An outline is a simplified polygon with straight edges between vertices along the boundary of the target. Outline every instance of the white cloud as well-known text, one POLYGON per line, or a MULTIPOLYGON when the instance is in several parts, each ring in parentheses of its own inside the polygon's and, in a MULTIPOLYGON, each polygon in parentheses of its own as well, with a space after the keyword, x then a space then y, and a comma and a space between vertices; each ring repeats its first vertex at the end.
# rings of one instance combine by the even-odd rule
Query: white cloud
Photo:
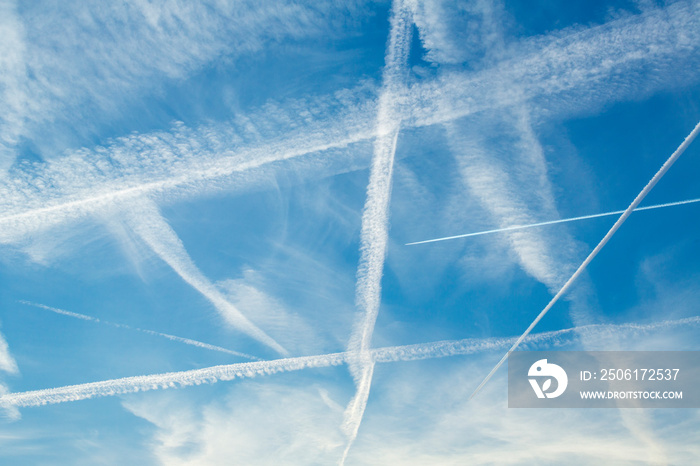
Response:
MULTIPOLYGON (((242 184, 270 182, 259 172, 262 168, 305 155, 326 153, 325 159, 335 156, 356 157, 348 147, 372 139, 375 132, 365 115, 377 112, 373 86, 361 86, 318 99, 271 105, 224 125, 213 125, 192 129, 179 125, 171 131, 129 136, 114 141, 105 147, 73 152, 49 165, 22 165, 10 175, 4 174, 0 189, 2 242, 13 242, 39 231, 101 210, 112 201, 124 201, 145 195, 155 195, 160 203, 184 196, 200 195, 242 184)), ((510 58, 489 69, 471 74, 449 73, 411 87, 403 116, 406 127, 433 125, 476 113, 516 106, 527 100, 529 109, 537 115, 541 105, 552 115, 586 112, 596 105, 611 101, 638 97, 645 93, 697 79, 696 75, 688 72, 695 60, 698 41, 692 40, 700 29, 693 5, 675 4, 665 9, 618 21, 588 30, 525 41, 517 58, 510 58), (509 83, 519 83, 517 92, 509 92, 509 83), (670 65, 685 62, 680 69, 670 65)), ((314 170, 311 164, 301 171, 314 170)))
POLYGON ((243 277, 238 279, 230 279, 221 281, 216 284, 224 293, 234 306, 250 318, 257 326, 264 329, 272 337, 293 354, 311 354, 321 346, 315 330, 301 315, 287 308, 285 304, 267 291, 268 286, 262 276, 254 270, 247 268, 242 273, 243 277))
MULTIPOLYGON (((507 120, 494 126, 469 120, 448 127, 447 135, 450 147, 455 155, 465 187, 478 199, 491 215, 497 226, 502 228, 512 225, 533 223, 546 218, 558 218, 551 187, 546 174, 544 158, 538 144, 525 148, 517 147, 522 145, 520 133, 512 127, 517 122, 507 120), (480 135, 489 134, 489 130, 498 134, 498 140, 486 140, 480 135), (531 162, 529 158, 536 158, 537 164, 531 162)), ((548 287, 552 292, 556 292, 570 274, 572 259, 571 255, 573 240, 560 229, 556 232, 525 230, 504 233, 504 240, 511 247, 525 271, 548 287)))
MULTIPOLYGON (((0 405, 0 418, 5 418, 8 420, 13 421, 17 420, 21 418, 21 414, 16 406, 0 405)), ((0 397, 10 392, 7 386, 1 383, 0 384, 0 397)), ((0 440, 4 439, 3 438, 2 434, 0 434, 0 440)))
POLYGON ((487 357, 469 361, 449 361, 446 365, 434 368, 424 364, 395 366, 383 379, 388 381, 374 388, 374 403, 347 464, 406 465, 438 464, 443 465, 472 464, 476 465, 499 464, 519 465, 532 464, 588 464, 597 463, 618 465, 643 464, 690 464, 700 451, 692 436, 700 426, 700 421, 691 410, 679 410, 678 417, 664 416, 663 410, 654 410, 647 421, 658 437, 656 445, 629 434, 627 422, 630 418, 616 409, 508 409, 506 403, 506 377, 499 377, 473 400, 467 400, 480 375, 491 364, 487 357), (428 374, 416 378, 417 371, 428 374))
POLYGON ((24 83, 26 79, 26 49, 24 39, 24 27, 17 17, 15 5, 11 2, 5 1, 0 4, 0 36, 4 38, 0 43, 0 93, 2 97, 0 106, 3 110, 0 120, 3 127, 12 129, 3 131, 0 137, 0 171, 7 168, 13 162, 13 155, 10 147, 17 143, 17 137, 23 130, 23 121, 22 112, 27 103, 27 96, 24 89, 24 83))
POLYGON ((224 399, 199 406, 188 403, 184 397, 178 395, 162 397, 145 396, 140 399, 125 401, 124 406, 134 414, 147 420, 158 428, 152 442, 152 452, 160 463, 166 465, 262 465, 293 464, 332 464, 337 462, 343 443, 343 437, 339 428, 341 413, 329 407, 323 397, 315 387, 297 388, 269 382, 263 384, 245 383, 231 388, 224 399))
POLYGON ((0 335, 0 370, 13 374, 17 374, 19 371, 16 362, 10 353, 8 344, 1 332, 0 335))
POLYGON ((413 2, 414 20, 419 31, 421 42, 427 53, 425 59, 431 62, 446 64, 455 64, 467 62, 473 67, 475 62, 479 64, 486 55, 493 62, 494 56, 493 43, 503 39, 497 30, 502 26, 494 24, 504 16, 501 10, 500 2, 485 0, 461 1, 457 2, 444 0, 417 0, 413 2))
POLYGON ((19 138, 54 131, 43 156, 53 158, 50 148, 61 145, 62 134, 52 128, 75 127, 69 130, 79 133, 96 119, 103 120, 118 115, 124 104, 136 101, 143 94, 154 91, 165 81, 185 78, 215 59, 235 60, 241 56, 255 54, 276 41, 317 36, 323 32, 332 34, 333 15, 340 11, 354 15, 358 4, 329 2, 311 7, 284 0, 261 4, 253 1, 234 2, 169 0, 160 2, 138 1, 105 3, 99 1, 3 3, 0 28, 4 34, 0 64, 3 97, 0 101, 0 125, 3 130, 0 142, 6 165, 19 138))
POLYGON ((267 105, 258 115, 251 115, 246 120, 191 129, 179 124, 169 133, 161 132, 120 138, 105 148, 77 151, 52 163, 34 165, 26 164, 9 174, 0 174, 2 179, 0 205, 4 214, 0 222, 7 226, 0 235, 0 242, 15 242, 50 228, 110 209, 116 203, 132 202, 144 196, 155 197, 158 202, 167 202, 183 196, 199 195, 224 190, 240 190, 271 183, 266 169, 275 170, 274 163, 314 154, 326 156, 319 159, 310 158, 301 168, 301 172, 345 171, 352 168, 358 155, 352 153, 345 161, 350 161, 350 168, 324 159, 343 151, 349 146, 368 139, 372 133, 361 115, 374 106, 361 86, 352 97, 341 93, 326 100, 294 102, 284 110, 267 105), (299 120, 291 128, 283 125, 297 114, 299 106, 312 108, 317 117, 299 120), (270 128, 283 129, 286 139, 270 133, 270 128))
POLYGON ((662 9, 658 9, 586 29, 570 28, 547 35, 523 40, 504 49, 503 55, 496 65, 466 75, 459 71, 445 72, 432 81, 423 82, 412 88, 413 112, 407 119, 409 125, 425 125, 441 123, 483 111, 512 106, 526 102, 534 113, 533 117, 542 116, 549 118, 589 113, 607 103, 629 99, 641 99, 662 88, 670 88, 697 81, 697 75, 691 72, 698 62, 697 43, 700 36, 700 3, 677 2, 662 9))

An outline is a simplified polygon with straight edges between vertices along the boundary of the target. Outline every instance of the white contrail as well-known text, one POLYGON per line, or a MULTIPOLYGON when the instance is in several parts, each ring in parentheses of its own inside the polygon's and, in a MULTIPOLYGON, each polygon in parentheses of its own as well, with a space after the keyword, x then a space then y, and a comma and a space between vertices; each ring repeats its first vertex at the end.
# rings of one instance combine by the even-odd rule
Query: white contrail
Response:
POLYGON ((511 348, 504 355, 496 365, 474 391, 470 397, 470 399, 474 397, 506 360, 511 352, 515 350, 524 339, 551 308, 568 289, 583 271, 637 207, 645 197, 665 174, 675 162, 679 158, 700 132, 700 121, 681 144, 666 161, 653 177, 636 197, 629 206, 583 262, 524 332, 515 342, 511 348))
MULTIPOLYGON (((0 397, 0 407, 31 407, 146 391, 182 387, 300 370, 310 368, 320 368, 350 363, 354 358, 354 354, 349 352, 328 354, 222 365, 193 370, 114 379, 97 382, 31 391, 5 394, 0 397)), ((500 350, 510 347, 516 338, 474 338, 370 349, 371 363, 387 363, 448 357, 500 350)), ((572 342, 586 334, 614 334, 618 336, 629 333, 635 335, 641 332, 700 325, 700 315, 688 318, 644 324, 603 324, 578 327, 529 335, 524 340, 525 344, 542 345, 552 344, 558 345, 564 342, 561 338, 570 337, 572 342)))
MULTIPOLYGON (((489 109, 509 107, 525 99, 537 106, 540 98, 551 114, 569 114, 614 100, 620 100, 641 91, 647 94, 678 82, 678 70, 683 75, 696 64, 700 32, 698 25, 698 3, 677 2, 664 8, 625 18, 585 30, 574 29, 516 44, 520 53, 490 69, 475 73, 447 73, 437 80, 417 83, 411 87, 404 126, 416 127, 442 123, 489 109), (490 88, 496 79, 521 83, 522 95, 495 94, 490 88), (672 64, 681 62, 687 67, 677 70, 672 64), (571 99, 572 92, 581 98, 571 99)), ((311 127, 301 135, 285 133, 275 143, 258 145, 235 143, 224 149, 210 146, 211 140, 224 137, 234 129, 203 128, 194 139, 190 133, 184 135, 195 142, 189 146, 179 132, 146 134, 121 138, 104 148, 80 151, 49 164, 50 170, 37 165, 25 172, 19 166, 18 177, 0 181, 0 242, 8 243, 25 239, 29 233, 74 219, 85 217, 113 202, 150 195, 171 195, 184 189, 200 194, 208 187, 230 178, 233 174, 314 152, 344 147, 374 137, 371 124, 364 124, 366 111, 372 104, 353 95, 360 103, 348 111, 352 118, 342 119, 325 110, 322 115, 333 120, 333 125, 311 127), (95 172, 75 170, 81 152, 85 166, 95 167, 95 172), (153 157, 141 156, 144 147, 153 157), (131 171, 125 167, 137 167, 144 170, 131 171), (164 144, 151 146, 153 140, 164 144)))
MULTIPOLYGON (((461 124, 457 134, 473 134, 464 144, 450 140, 450 146, 463 169, 464 180, 475 198, 479 199, 497 222, 496 228, 505 228, 502 238, 510 246, 526 272, 546 285, 554 295, 580 261, 572 252, 582 248, 566 230, 541 228, 526 230, 511 226, 531 224, 546 219, 562 219, 556 207, 554 191, 549 178, 544 148, 535 131, 532 119, 537 119, 537 109, 524 95, 522 80, 509 80, 505 73, 500 82, 495 81, 493 86, 523 103, 513 105, 509 112, 488 112, 461 124), (474 188, 480 184, 478 180, 495 176, 501 183, 489 183, 474 192, 474 188), (484 128, 489 128, 489 114, 493 115, 495 133, 484 128), (506 155, 508 162, 503 164, 503 157, 492 157, 497 153, 506 155), (489 141, 487 134, 500 134, 497 139, 489 141), (483 142, 474 147, 474 140, 483 142), (513 132, 502 125, 512 126, 513 132)), ((500 56, 505 52, 505 32, 500 20, 505 12, 493 4, 483 3, 476 7, 482 21, 481 32, 487 56, 500 56)), ((592 295, 586 292, 570 296, 569 313, 575 327, 591 322, 592 295)), ((628 411, 620 413, 631 434, 647 446, 648 451, 653 452, 657 443, 651 430, 645 428, 646 423, 639 416, 630 422, 628 411)), ((582 349, 590 349, 586 341, 582 338, 582 349)), ((448 130, 448 134, 453 138, 456 132, 448 130)), ((626 77, 631 75, 626 71, 621 71, 626 77)))
MULTIPOLYGON (((375 103, 359 88, 350 91, 352 104, 340 99, 313 112, 327 121, 311 118, 302 122, 303 132, 284 127, 285 132, 274 142, 241 143, 234 124, 224 127, 203 127, 196 131, 179 128, 170 133, 153 133, 120 138, 105 148, 79 151, 46 165, 33 165, 25 171, 21 166, 16 175, 0 184, 0 243, 23 241, 29 233, 89 215, 113 203, 140 197, 200 193, 217 189, 234 174, 312 153, 341 148, 375 137, 374 129, 365 116, 376 111, 375 103)), ((419 127, 443 123, 490 109, 509 107, 527 101, 543 100, 549 115, 599 105, 612 99, 618 100, 643 87, 647 93, 679 79, 671 64, 688 59, 688 70, 695 63, 700 35, 697 5, 678 2, 667 7, 581 31, 576 30, 525 41, 517 46, 520 53, 490 69, 470 74, 448 73, 432 81, 415 83, 409 90, 403 127, 419 127), (494 82, 518 82, 518 95, 494 91, 494 82), (571 99, 571 92, 577 92, 581 99, 571 99), (663 79, 673 72, 673 79, 663 79)), ((277 125, 286 119, 300 121, 293 114, 295 110, 278 109, 274 112, 284 114, 279 120, 262 121, 261 126, 277 125)))
MULTIPOLYGON (((160 173, 151 173, 153 166, 144 167, 144 176, 135 176, 131 179, 122 179, 122 174, 115 174, 113 179, 104 179, 102 184, 95 186, 78 186, 79 194, 50 193, 50 186, 45 189, 50 194, 44 198, 27 198, 25 191, 36 191, 31 186, 23 187, 22 192, 2 192, 0 185, 0 194, 6 194, 6 201, 15 201, 7 214, 0 217, 0 242, 12 242, 17 237, 23 238, 27 233, 57 225, 69 220, 75 220, 98 211, 111 208, 115 203, 123 204, 137 201, 145 196, 160 196, 180 190, 187 193, 194 191, 198 193, 217 189, 219 183, 237 173, 243 173, 278 162, 292 159, 306 155, 345 147, 371 138, 374 134, 370 131, 356 131, 330 141, 328 136, 338 133, 337 129, 320 128, 316 131, 310 131, 302 139, 291 137, 283 143, 273 143, 242 150, 234 154, 217 152, 219 159, 205 159, 205 154, 197 154, 194 150, 191 155, 201 155, 200 159, 189 166, 181 160, 159 161, 164 164, 160 173), (43 205, 12 213, 11 209, 33 204, 43 205), (185 173, 172 173, 179 170, 185 173)), ((82 183, 81 178, 99 177, 86 168, 85 176, 75 176, 75 180, 59 180, 48 184, 63 185, 82 183)), ((158 146, 158 137, 145 135, 143 144, 154 143, 157 151, 167 153, 174 149, 168 145, 158 146)), ((346 125, 356 130, 349 122, 341 120, 339 127, 346 125)), ((59 172, 69 171, 70 166, 58 168, 59 172)), ((51 179, 52 172, 42 176, 51 179)), ((133 165, 138 167, 139 159, 133 165)), ((76 165, 82 162, 70 161, 76 165)), ((125 161, 123 165, 128 165, 130 161, 125 161)))
POLYGON ((61 309, 27 301, 21 300, 20 303, 27 305, 32 306, 50 311, 54 313, 71 317, 96 323, 100 323, 114 327, 136 331, 155 336, 159 336, 170 340, 214 351, 221 352, 253 360, 260 360, 260 358, 214 345, 187 338, 180 337, 147 329, 143 329, 124 324, 115 323, 103 320, 90 316, 61 309))
POLYGON ((339 464, 342 466, 357 434, 368 399, 374 367, 369 350, 381 299, 381 284, 388 237, 388 220, 394 159, 401 122, 401 106, 405 104, 408 56, 410 52, 412 20, 410 12, 402 0, 393 0, 391 9, 390 28, 376 120, 376 135, 366 199, 363 213, 360 242, 360 258, 357 275, 356 294, 356 304, 359 314, 348 343, 348 351, 356 356, 348 366, 356 384, 356 393, 344 413, 343 430, 348 438, 347 444, 339 464))
MULTIPOLYGON (((624 210, 601 213, 588 215, 535 223, 526 225, 518 225, 502 228, 482 231, 439 238, 408 243, 404 244, 408 246, 444 241, 455 239, 471 237, 524 229, 532 228, 549 225, 579 221, 622 214, 624 210)), ((633 211, 643 211, 690 204, 700 202, 700 198, 648 206, 638 207, 633 211)))
POLYGON ((203 274, 197 267, 187 253, 180 239, 163 217, 155 204, 146 200, 129 204, 128 209, 122 211, 131 229, 166 263, 186 282, 211 302, 228 324, 273 349, 283 356, 289 354, 283 347, 254 324, 232 304, 226 298, 203 274))

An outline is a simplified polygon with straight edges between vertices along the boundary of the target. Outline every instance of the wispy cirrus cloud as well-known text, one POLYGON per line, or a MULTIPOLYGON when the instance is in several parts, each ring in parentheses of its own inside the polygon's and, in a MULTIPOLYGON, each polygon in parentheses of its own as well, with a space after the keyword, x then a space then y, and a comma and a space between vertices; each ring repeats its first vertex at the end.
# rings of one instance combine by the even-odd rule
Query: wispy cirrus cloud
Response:
POLYGON ((23 138, 31 139, 45 157, 53 158, 52 148, 66 146, 62 139, 71 139, 59 132, 90 134, 95 120, 102 121, 119 116, 125 103, 134 105, 141 96, 160 91, 162 84, 187 78, 215 60, 227 59, 234 62, 241 57, 257 53, 283 40, 294 40, 335 33, 327 26, 339 12, 355 13, 362 3, 331 2, 312 6, 281 0, 260 5, 254 2, 237 2, 234 6, 213 1, 189 2, 169 0, 157 4, 141 1, 104 5, 99 2, 62 3, 38 2, 3 2, 3 37, 2 88, 0 125, 3 129, 1 143, 4 167, 13 161, 14 150, 23 138), (53 134, 44 145, 42 132, 53 134), (77 118, 84 124, 72 128, 77 118))
POLYGON ((306 354, 319 344, 319 337, 312 324, 300 314, 288 308, 282 300, 273 295, 268 289, 276 287, 269 284, 262 278, 261 274, 247 267, 243 272, 241 278, 221 280, 216 285, 228 300, 254 323, 265 331, 281 345, 293 354, 306 354))
MULTIPOLYGON (((12 374, 18 374, 19 370, 16 361, 10 352, 8 344, 1 332, 0 335, 0 370, 12 374)), ((0 410, 0 416, 5 416, 10 419, 17 419, 21 416, 18 411, 12 407, 8 407, 7 409, 0 410)), ((0 396, 9 393, 8 387, 4 384, 0 382, 0 396)))
POLYGON ((0 32, 4 39, 0 47, 0 92, 3 97, 3 115, 0 120, 4 129, 0 138, 0 169, 5 169, 11 164, 14 158, 12 147, 18 140, 18 135, 24 131, 24 122, 23 113, 28 97, 24 85, 26 77, 26 47, 24 39, 24 28, 16 13, 16 5, 12 2, 1 2, 0 7, 0 32))
POLYGON ((7 342, 4 337, 0 332, 0 370, 7 372, 11 374, 17 374, 19 371, 17 364, 15 360, 11 354, 7 342))
MULTIPOLYGON (((0 222, 3 226, 2 242, 15 242, 37 231, 89 215, 111 201, 155 195, 159 202, 183 196, 199 195, 246 181, 235 175, 314 153, 330 151, 332 155, 348 155, 346 147, 373 139, 376 131, 363 115, 376 112, 375 89, 366 87, 342 91, 328 98, 267 107, 258 114, 248 115, 230 123, 192 129, 179 125, 171 133, 161 132, 123 137, 104 147, 74 152, 49 164, 27 164, 4 176, 0 222)), ((476 73, 450 72, 428 82, 411 84, 403 116, 405 128, 434 125, 481 112, 518 105, 527 100, 535 118, 541 105, 550 116, 583 112, 610 101, 639 97, 640 93, 671 86, 696 77, 688 71, 698 57, 695 36, 699 30, 695 4, 680 3, 586 30, 527 40, 516 49, 523 55, 510 51, 503 62, 476 73), (670 65, 684 59, 688 66, 679 71, 670 65), (507 82, 518 82, 518 93, 508 92, 507 82)))
MULTIPOLYGON (((483 369, 483 359, 464 360, 403 364, 390 368, 391 380, 378 381, 373 391, 378 400, 372 415, 362 427, 368 433, 358 439, 347 463, 385 465, 466 464, 525 464, 540 461, 567 463, 573 457, 580 461, 626 464, 633 460, 643 463, 653 460, 675 464, 691 463, 699 451, 693 436, 698 427, 698 420, 690 411, 673 414, 674 421, 665 427, 665 414, 658 411, 653 414, 652 426, 659 430, 664 452, 658 452, 629 435, 616 410, 573 410, 564 416, 555 410, 509 410, 502 400, 500 385, 485 393, 487 401, 479 404, 467 403, 467 385, 474 373, 483 369), (417 367, 429 373, 429 377, 414 378, 417 367), (440 365, 434 372, 429 368, 440 365)), ((150 451, 163 464, 228 464, 233 454, 252 465, 276 463, 281 456, 290 464, 332 464, 343 446, 342 432, 337 428, 339 413, 325 405, 315 386, 297 386, 274 381, 262 382, 246 381, 229 388, 227 392, 202 406, 192 406, 182 392, 155 395, 143 394, 121 401, 130 412, 151 423, 155 429, 150 440, 150 451), (274 418, 262 415, 258 406, 271 406, 278 415, 274 418)))
POLYGON ((270 381, 264 382, 246 381, 204 406, 198 406, 176 393, 156 397, 145 395, 140 399, 123 400, 124 407, 133 414, 151 423, 156 428, 151 443, 151 452, 160 464, 177 465, 205 464, 222 466, 231 463, 231 457, 244 464, 276 464, 282 457, 287 464, 333 464, 344 439, 339 429, 340 413, 331 413, 323 394, 323 385, 297 386, 270 381), (268 409, 274 412, 274 416, 266 415, 268 409))

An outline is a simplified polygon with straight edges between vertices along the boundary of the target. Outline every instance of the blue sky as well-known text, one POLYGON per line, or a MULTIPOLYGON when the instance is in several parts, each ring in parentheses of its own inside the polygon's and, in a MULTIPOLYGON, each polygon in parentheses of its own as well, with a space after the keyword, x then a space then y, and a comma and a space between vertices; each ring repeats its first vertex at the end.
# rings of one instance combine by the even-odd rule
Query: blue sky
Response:
MULTIPOLYGON (((4 464, 387 464, 691 464, 700 454, 696 439, 700 425, 697 410, 508 410, 505 367, 469 402, 469 395, 613 225, 614 216, 409 246, 410 242, 625 209, 700 120, 700 5, 697 1, 551 2, 408 0, 389 2, 190 2, 173 0, 158 2, 0 2, 0 403, 0 462, 4 464)), ((523 349, 616 350, 699 350, 698 203, 634 212, 568 292, 539 323, 523 349)), ((700 148, 692 144, 642 202, 646 206, 699 199, 700 148)))

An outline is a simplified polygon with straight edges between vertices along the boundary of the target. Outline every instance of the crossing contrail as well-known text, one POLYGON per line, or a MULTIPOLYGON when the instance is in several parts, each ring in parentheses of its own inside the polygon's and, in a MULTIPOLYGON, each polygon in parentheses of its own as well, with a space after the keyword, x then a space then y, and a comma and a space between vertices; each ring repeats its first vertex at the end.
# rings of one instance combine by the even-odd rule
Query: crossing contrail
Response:
POLYGON ((671 155, 623 213, 620 217, 583 262, 519 338, 515 342, 475 390, 470 397, 470 399, 474 397, 489 380, 505 361, 508 357, 510 353, 516 349, 524 339, 551 308, 570 287, 587 266, 595 257, 646 196, 688 147, 700 132, 700 121, 677 149, 671 155))
MULTIPOLYGON (((516 225, 508 227, 496 229, 463 234, 420 241, 408 243, 404 245, 416 245, 450 240, 491 234, 537 227, 556 224, 572 222, 622 214, 624 210, 615 211, 561 219, 542 222, 525 225, 516 225)), ((634 209, 635 212, 640 211, 650 210, 695 203, 700 202, 700 198, 641 207, 634 209)))
POLYGON ((413 23, 411 13, 402 0, 393 0, 392 9, 381 92, 380 92, 375 126, 377 136, 375 140, 366 200, 362 216, 360 250, 360 258, 357 275, 356 294, 356 303, 359 313, 359 318, 354 325, 347 349, 355 356, 348 366, 356 384, 356 393, 345 410, 342 428, 347 437, 347 444, 339 463, 342 466, 357 435, 367 403, 375 364, 370 355, 371 340, 381 301, 381 281, 387 249, 389 205, 391 196, 393 168, 397 142, 402 120, 401 108, 406 98, 407 63, 410 50, 413 23))
POLYGON ((161 337, 174 341, 206 349, 225 353, 253 360, 261 360, 254 356, 217 346, 191 339, 168 334, 155 331, 112 322, 103 320, 90 316, 40 304, 21 300, 20 303, 31 306, 47 310, 54 313, 92 322, 105 324, 113 327, 126 329, 161 337))
MULTIPOLYGON (((0 398, 0 408, 23 408, 154 390, 183 387, 300 370, 310 368, 320 368, 348 364, 355 356, 350 351, 327 354, 222 365, 193 370, 129 377, 75 385, 31 391, 3 394, 0 398)), ((370 349, 369 354, 372 363, 383 363, 422 360, 480 353, 508 348, 515 341, 515 337, 499 338, 474 338, 370 349)), ((700 326, 700 315, 681 319, 648 324, 596 324, 534 334, 518 338, 529 344, 561 344, 563 338, 571 337, 573 341, 583 336, 612 333, 618 336, 689 326, 700 326)))

